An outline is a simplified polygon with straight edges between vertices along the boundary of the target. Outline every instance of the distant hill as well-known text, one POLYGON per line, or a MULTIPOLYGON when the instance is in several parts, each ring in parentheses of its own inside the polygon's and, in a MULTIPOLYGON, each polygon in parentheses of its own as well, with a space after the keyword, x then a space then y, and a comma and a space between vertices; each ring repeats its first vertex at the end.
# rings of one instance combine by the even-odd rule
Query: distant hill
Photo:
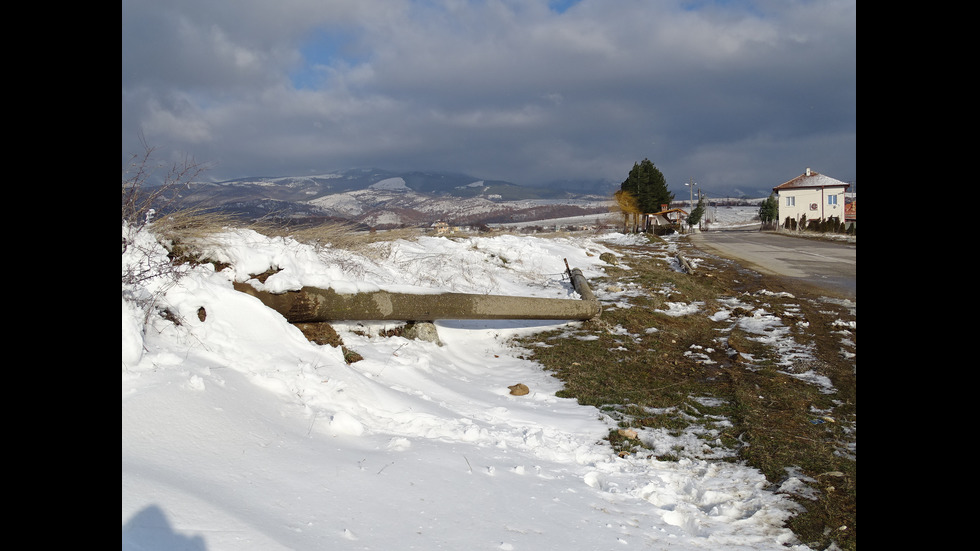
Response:
MULTIPOLYGON (((307 176, 271 176, 249 177, 217 182, 192 182, 179 190, 179 206, 203 206, 234 215, 242 220, 274 219, 312 223, 334 220, 350 221, 365 227, 378 229, 427 226, 437 221, 460 225, 520 223, 557 218, 605 214, 609 212, 613 193, 619 189, 619 184, 595 181, 562 181, 543 186, 523 186, 500 180, 487 180, 461 173, 430 171, 395 171, 372 168, 358 168, 307 176)), ((756 200, 736 197, 710 197, 718 205, 753 204, 756 200)), ((689 209, 689 201, 678 195, 673 205, 689 209)))
POLYGON ((376 228, 423 226, 439 221, 470 225, 510 221, 535 220, 558 217, 605 213, 609 211, 609 194, 593 195, 553 187, 531 187, 498 180, 485 180, 458 173, 434 172, 401 172, 378 169, 352 169, 310 176, 250 177, 218 182, 193 182, 180 191, 180 205, 206 206, 233 213, 243 218, 254 219, 272 216, 281 218, 318 220, 341 219, 376 228))
POLYGON ((404 172, 368 168, 364 169, 352 169, 311 176, 261 177, 249 177, 214 183, 194 184, 219 194, 239 194, 249 189, 258 194, 274 194, 279 199, 297 201, 315 199, 326 195, 368 189, 379 186, 401 186, 415 192, 464 198, 481 197, 505 201, 528 199, 565 199, 587 194, 580 185, 575 185, 575 191, 569 191, 560 185, 535 187, 523 186, 500 180, 487 180, 461 173, 412 171, 404 172))

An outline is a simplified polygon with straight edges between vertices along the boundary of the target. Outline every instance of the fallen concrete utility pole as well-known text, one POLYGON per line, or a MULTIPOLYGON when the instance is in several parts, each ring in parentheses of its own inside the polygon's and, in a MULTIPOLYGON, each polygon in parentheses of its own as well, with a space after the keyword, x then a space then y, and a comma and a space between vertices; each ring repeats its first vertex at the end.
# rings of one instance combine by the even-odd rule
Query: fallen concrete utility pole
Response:
POLYGON ((676 255, 679 262, 687 273, 693 275, 695 271, 693 267, 687 259, 680 253, 676 255))
POLYGON ((291 323, 351 320, 387 320, 430 321, 448 319, 587 320, 598 317, 601 311, 600 303, 594 296, 580 270, 568 270, 575 288, 583 300, 454 293, 422 294, 381 291, 347 294, 338 293, 332 289, 305 287, 298 291, 275 293, 257 290, 248 283, 234 283, 236 289, 255 297, 284 316, 291 323))
POLYGON ((574 269, 570 269, 566 258, 564 260, 567 273, 573 285, 573 287, 579 294, 583 300, 590 301, 597 301, 580 269, 576 268, 574 269))

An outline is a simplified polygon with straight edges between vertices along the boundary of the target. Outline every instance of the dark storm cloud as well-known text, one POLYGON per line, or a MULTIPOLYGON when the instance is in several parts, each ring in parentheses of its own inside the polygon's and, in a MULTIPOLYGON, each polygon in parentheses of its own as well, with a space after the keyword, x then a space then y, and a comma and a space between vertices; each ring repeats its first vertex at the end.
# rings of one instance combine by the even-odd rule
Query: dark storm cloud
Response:
POLYGON ((301 175, 351 167, 463 171, 481 178, 535 184, 560 179, 624 179, 633 163, 649 157, 677 191, 692 177, 710 193, 725 194, 734 188, 766 190, 803 172, 806 167, 844 181, 856 181, 856 8, 854 0, 723 2, 592 0, 559 4, 545 0, 432 0, 424 1, 290 0, 279 2, 212 0, 208 2, 128 0, 123 1, 123 157, 139 151, 138 135, 164 155, 187 155, 213 165, 209 176, 216 180, 255 175, 301 175))

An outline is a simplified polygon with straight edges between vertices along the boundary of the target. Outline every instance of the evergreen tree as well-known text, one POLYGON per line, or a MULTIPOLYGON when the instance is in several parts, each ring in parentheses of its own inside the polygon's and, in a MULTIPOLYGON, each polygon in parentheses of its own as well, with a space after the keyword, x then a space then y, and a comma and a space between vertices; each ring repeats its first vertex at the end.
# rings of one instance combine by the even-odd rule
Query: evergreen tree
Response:
POLYGON ((699 199, 697 206, 693 209, 688 218, 688 224, 691 228, 699 224, 706 210, 705 201, 703 194, 699 199))
POLYGON ((771 194, 768 198, 761 203, 759 213, 760 219, 764 227, 772 225, 773 222, 777 220, 778 216, 778 200, 775 194, 771 194))
POLYGON ((670 205, 674 198, 674 194, 668 190, 666 180, 663 174, 650 160, 645 158, 642 162, 634 164, 627 178, 621 185, 621 191, 628 192, 636 198, 639 209, 645 213, 661 212, 661 205, 670 205))
POLYGON ((629 194, 635 198, 639 196, 639 185, 638 181, 639 177, 639 163, 634 163, 633 167, 630 171, 626 180, 621 183, 621 191, 629 194))

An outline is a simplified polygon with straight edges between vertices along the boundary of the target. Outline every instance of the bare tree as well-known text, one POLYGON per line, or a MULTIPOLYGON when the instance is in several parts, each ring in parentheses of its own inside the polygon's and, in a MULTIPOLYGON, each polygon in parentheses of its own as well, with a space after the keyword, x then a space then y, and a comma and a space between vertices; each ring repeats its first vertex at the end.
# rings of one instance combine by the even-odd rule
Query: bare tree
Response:
POLYGON ((205 171, 206 167, 188 158, 170 165, 153 165, 152 160, 154 149, 146 144, 145 139, 140 134, 140 142, 144 149, 143 153, 132 155, 128 164, 124 165, 122 173, 122 221, 136 230, 151 222, 154 213, 174 208, 179 197, 179 191, 205 171), (156 186, 154 179, 162 171, 167 171, 156 186))
POLYGON ((152 224, 156 234, 172 237, 174 228, 185 228, 192 225, 200 225, 201 216, 195 216, 196 209, 176 209, 180 189, 184 188, 206 168, 188 159, 168 166, 154 165, 152 161, 154 149, 146 145, 141 134, 140 140, 144 147, 143 153, 132 156, 128 164, 124 165, 122 173, 122 253, 124 257, 122 279, 123 285, 135 285, 158 276, 166 276, 176 281, 180 271, 167 259, 159 259, 137 235, 144 228, 152 224), (160 170, 166 170, 158 185, 153 185, 155 173, 160 170), (155 215, 160 212, 168 213, 156 220, 155 215), (135 253, 127 263, 126 258, 129 252, 135 253))

